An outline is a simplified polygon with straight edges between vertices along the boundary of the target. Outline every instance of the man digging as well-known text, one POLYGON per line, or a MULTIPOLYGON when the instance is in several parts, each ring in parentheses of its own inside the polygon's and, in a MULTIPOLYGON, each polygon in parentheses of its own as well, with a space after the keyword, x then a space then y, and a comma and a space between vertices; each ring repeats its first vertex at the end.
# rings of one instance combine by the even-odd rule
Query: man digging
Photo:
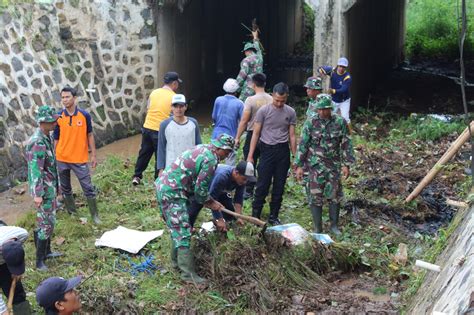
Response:
MULTIPOLYGON (((180 269, 182 281, 205 285, 207 281, 197 275, 193 256, 190 248, 191 234, 190 218, 188 212, 191 202, 191 195, 197 202, 214 211, 219 211, 225 207, 209 196, 209 186, 218 163, 230 154, 234 147, 234 138, 226 134, 223 134, 216 139, 211 140, 211 144, 205 145, 199 145, 182 153, 170 166, 166 167, 163 173, 155 182, 157 200, 160 205, 162 216, 170 230, 172 243, 171 254, 173 267, 180 269)), ((216 221, 217 229, 226 231, 226 221, 222 218, 216 221)))
POLYGON ((306 180, 308 198, 314 224, 315 233, 322 233, 322 216, 323 198, 329 202, 330 232, 338 236, 342 233, 338 230, 339 208, 343 194, 341 180, 341 169, 345 179, 350 175, 349 166, 354 163, 355 159, 346 121, 342 117, 331 112, 333 108, 331 97, 326 94, 321 94, 317 97, 316 104, 317 114, 305 121, 301 134, 301 140, 298 147, 295 162, 297 167, 296 176, 298 180, 303 180, 303 167, 307 168, 309 174, 306 180))

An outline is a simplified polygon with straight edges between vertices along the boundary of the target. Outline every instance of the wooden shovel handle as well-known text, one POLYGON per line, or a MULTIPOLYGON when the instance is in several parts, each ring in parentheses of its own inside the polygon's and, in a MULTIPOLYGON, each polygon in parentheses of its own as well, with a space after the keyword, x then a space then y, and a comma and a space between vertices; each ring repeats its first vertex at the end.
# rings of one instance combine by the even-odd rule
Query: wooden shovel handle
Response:
POLYGON ((17 277, 14 277, 11 284, 9 293, 7 307, 9 311, 10 314, 13 314, 12 309, 13 311, 13 303, 14 295, 16 287, 17 281, 17 277))
POLYGON ((265 222, 253 217, 241 214, 231 211, 227 209, 221 209, 222 212, 226 213, 235 217, 251 223, 264 227, 266 224, 266 222, 265 222))

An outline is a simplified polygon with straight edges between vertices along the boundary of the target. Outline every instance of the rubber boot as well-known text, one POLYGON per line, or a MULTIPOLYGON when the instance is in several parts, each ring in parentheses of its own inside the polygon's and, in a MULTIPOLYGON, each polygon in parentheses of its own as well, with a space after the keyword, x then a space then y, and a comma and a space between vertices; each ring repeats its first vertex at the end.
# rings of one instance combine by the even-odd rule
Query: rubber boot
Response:
POLYGON ((323 210, 322 206, 319 206, 311 205, 310 208, 313 220, 314 228, 314 232, 317 233, 322 233, 322 210, 323 210))
POLYGON ((51 237, 47 239, 46 255, 46 259, 55 258, 62 256, 62 253, 58 252, 52 252, 51 249, 51 237))
POLYGON ((191 282, 197 285, 207 285, 207 280, 198 276, 195 270, 195 265, 194 258, 190 249, 188 248, 179 248, 177 252, 177 256, 178 266, 181 271, 181 279, 186 282, 191 282))
POLYGON ((74 214, 77 212, 76 209, 74 197, 73 195, 64 195, 64 201, 65 207, 66 209, 69 214, 74 214))
POLYGON ((31 313, 31 308, 29 302, 26 300, 22 302, 17 304, 14 304, 13 307, 13 314, 24 315, 30 315, 31 313))
POLYGON ((330 226, 330 230, 333 234, 337 236, 341 235, 341 233, 338 228, 339 214, 339 204, 335 203, 330 203, 329 208, 330 226))
POLYGON ((34 238, 34 242, 35 248, 37 248, 38 236, 38 230, 34 230, 34 236, 33 234, 34 238))
POLYGON ((177 270, 179 270, 178 263, 178 249, 174 246, 174 242, 172 240, 171 245, 171 263, 173 268, 177 270))
POLYGON ((87 201, 90 213, 94 224, 100 224, 102 223, 98 216, 98 214, 97 203, 96 198, 87 198, 87 201))
POLYGON ((49 268, 45 265, 46 251, 47 243, 47 239, 44 240, 38 239, 37 243, 36 252, 36 268, 40 271, 47 271, 48 269, 49 268))

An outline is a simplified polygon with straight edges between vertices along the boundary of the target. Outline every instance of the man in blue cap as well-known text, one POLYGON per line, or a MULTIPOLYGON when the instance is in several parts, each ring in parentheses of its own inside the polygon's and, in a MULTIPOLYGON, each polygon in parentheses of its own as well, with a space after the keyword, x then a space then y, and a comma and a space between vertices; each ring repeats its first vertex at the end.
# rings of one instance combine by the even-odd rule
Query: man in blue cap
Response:
MULTIPOLYGON (((13 312, 16 314, 30 314, 31 312, 29 303, 26 299, 26 293, 21 282, 21 277, 25 271, 25 253, 23 248, 23 244, 26 240, 28 236, 28 232, 22 228, 14 226, 0 226, 0 283, 4 294, 8 298, 13 278, 17 281, 14 293, 13 304, 13 312)), ((0 294, 0 314, 3 314, 7 313, 7 308, 0 294)))
POLYGON ((349 133, 351 133, 350 116, 350 88, 352 80, 351 76, 347 70, 349 62, 347 58, 342 57, 338 59, 337 67, 326 66, 322 66, 318 68, 319 73, 326 76, 330 76, 330 88, 327 94, 331 94, 334 107, 334 112, 339 113, 346 121, 348 125, 349 133))
POLYGON ((55 314, 66 315, 72 314, 79 311, 82 307, 79 293, 74 289, 81 283, 82 277, 78 276, 67 280, 60 277, 51 277, 40 283, 36 290, 36 298, 38 305, 44 308, 46 314, 49 315, 55 314))

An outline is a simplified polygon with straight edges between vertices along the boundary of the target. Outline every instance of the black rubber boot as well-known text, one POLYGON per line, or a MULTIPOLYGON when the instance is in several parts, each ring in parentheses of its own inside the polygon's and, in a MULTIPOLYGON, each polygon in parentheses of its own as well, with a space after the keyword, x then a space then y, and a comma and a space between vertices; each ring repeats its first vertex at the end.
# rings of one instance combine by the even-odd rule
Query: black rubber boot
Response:
POLYGON ((319 206, 311 205, 310 208, 313 220, 314 228, 314 232, 317 233, 322 233, 322 213, 323 209, 322 206, 319 206))
POLYGON ((47 240, 46 255, 46 259, 55 258, 62 256, 62 253, 56 252, 52 252, 51 249, 51 238, 48 238, 47 240))
POLYGON ((18 315, 30 315, 31 313, 31 308, 29 303, 27 300, 17 304, 13 304, 13 314, 18 315))
POLYGON ((102 223, 98 215, 97 203, 96 198, 87 198, 87 201, 91 216, 94 223, 95 224, 100 224, 102 223))
POLYGON ((268 221, 269 224, 273 226, 277 225, 281 225, 282 224, 280 220, 278 219, 279 213, 279 209, 270 209, 270 215, 268 221))
POLYGON ((341 235, 341 233, 338 228, 339 214, 339 204, 335 203, 330 203, 329 208, 330 226, 330 230, 333 234, 337 236, 341 235))
POLYGON ((69 214, 74 214, 77 212, 76 209, 74 197, 73 195, 64 195, 64 201, 65 207, 66 209, 69 214))
POLYGON ((48 269, 49 268, 45 265, 46 251, 47 243, 47 239, 44 240, 38 239, 37 243, 36 252, 36 268, 41 271, 47 271, 48 269))

